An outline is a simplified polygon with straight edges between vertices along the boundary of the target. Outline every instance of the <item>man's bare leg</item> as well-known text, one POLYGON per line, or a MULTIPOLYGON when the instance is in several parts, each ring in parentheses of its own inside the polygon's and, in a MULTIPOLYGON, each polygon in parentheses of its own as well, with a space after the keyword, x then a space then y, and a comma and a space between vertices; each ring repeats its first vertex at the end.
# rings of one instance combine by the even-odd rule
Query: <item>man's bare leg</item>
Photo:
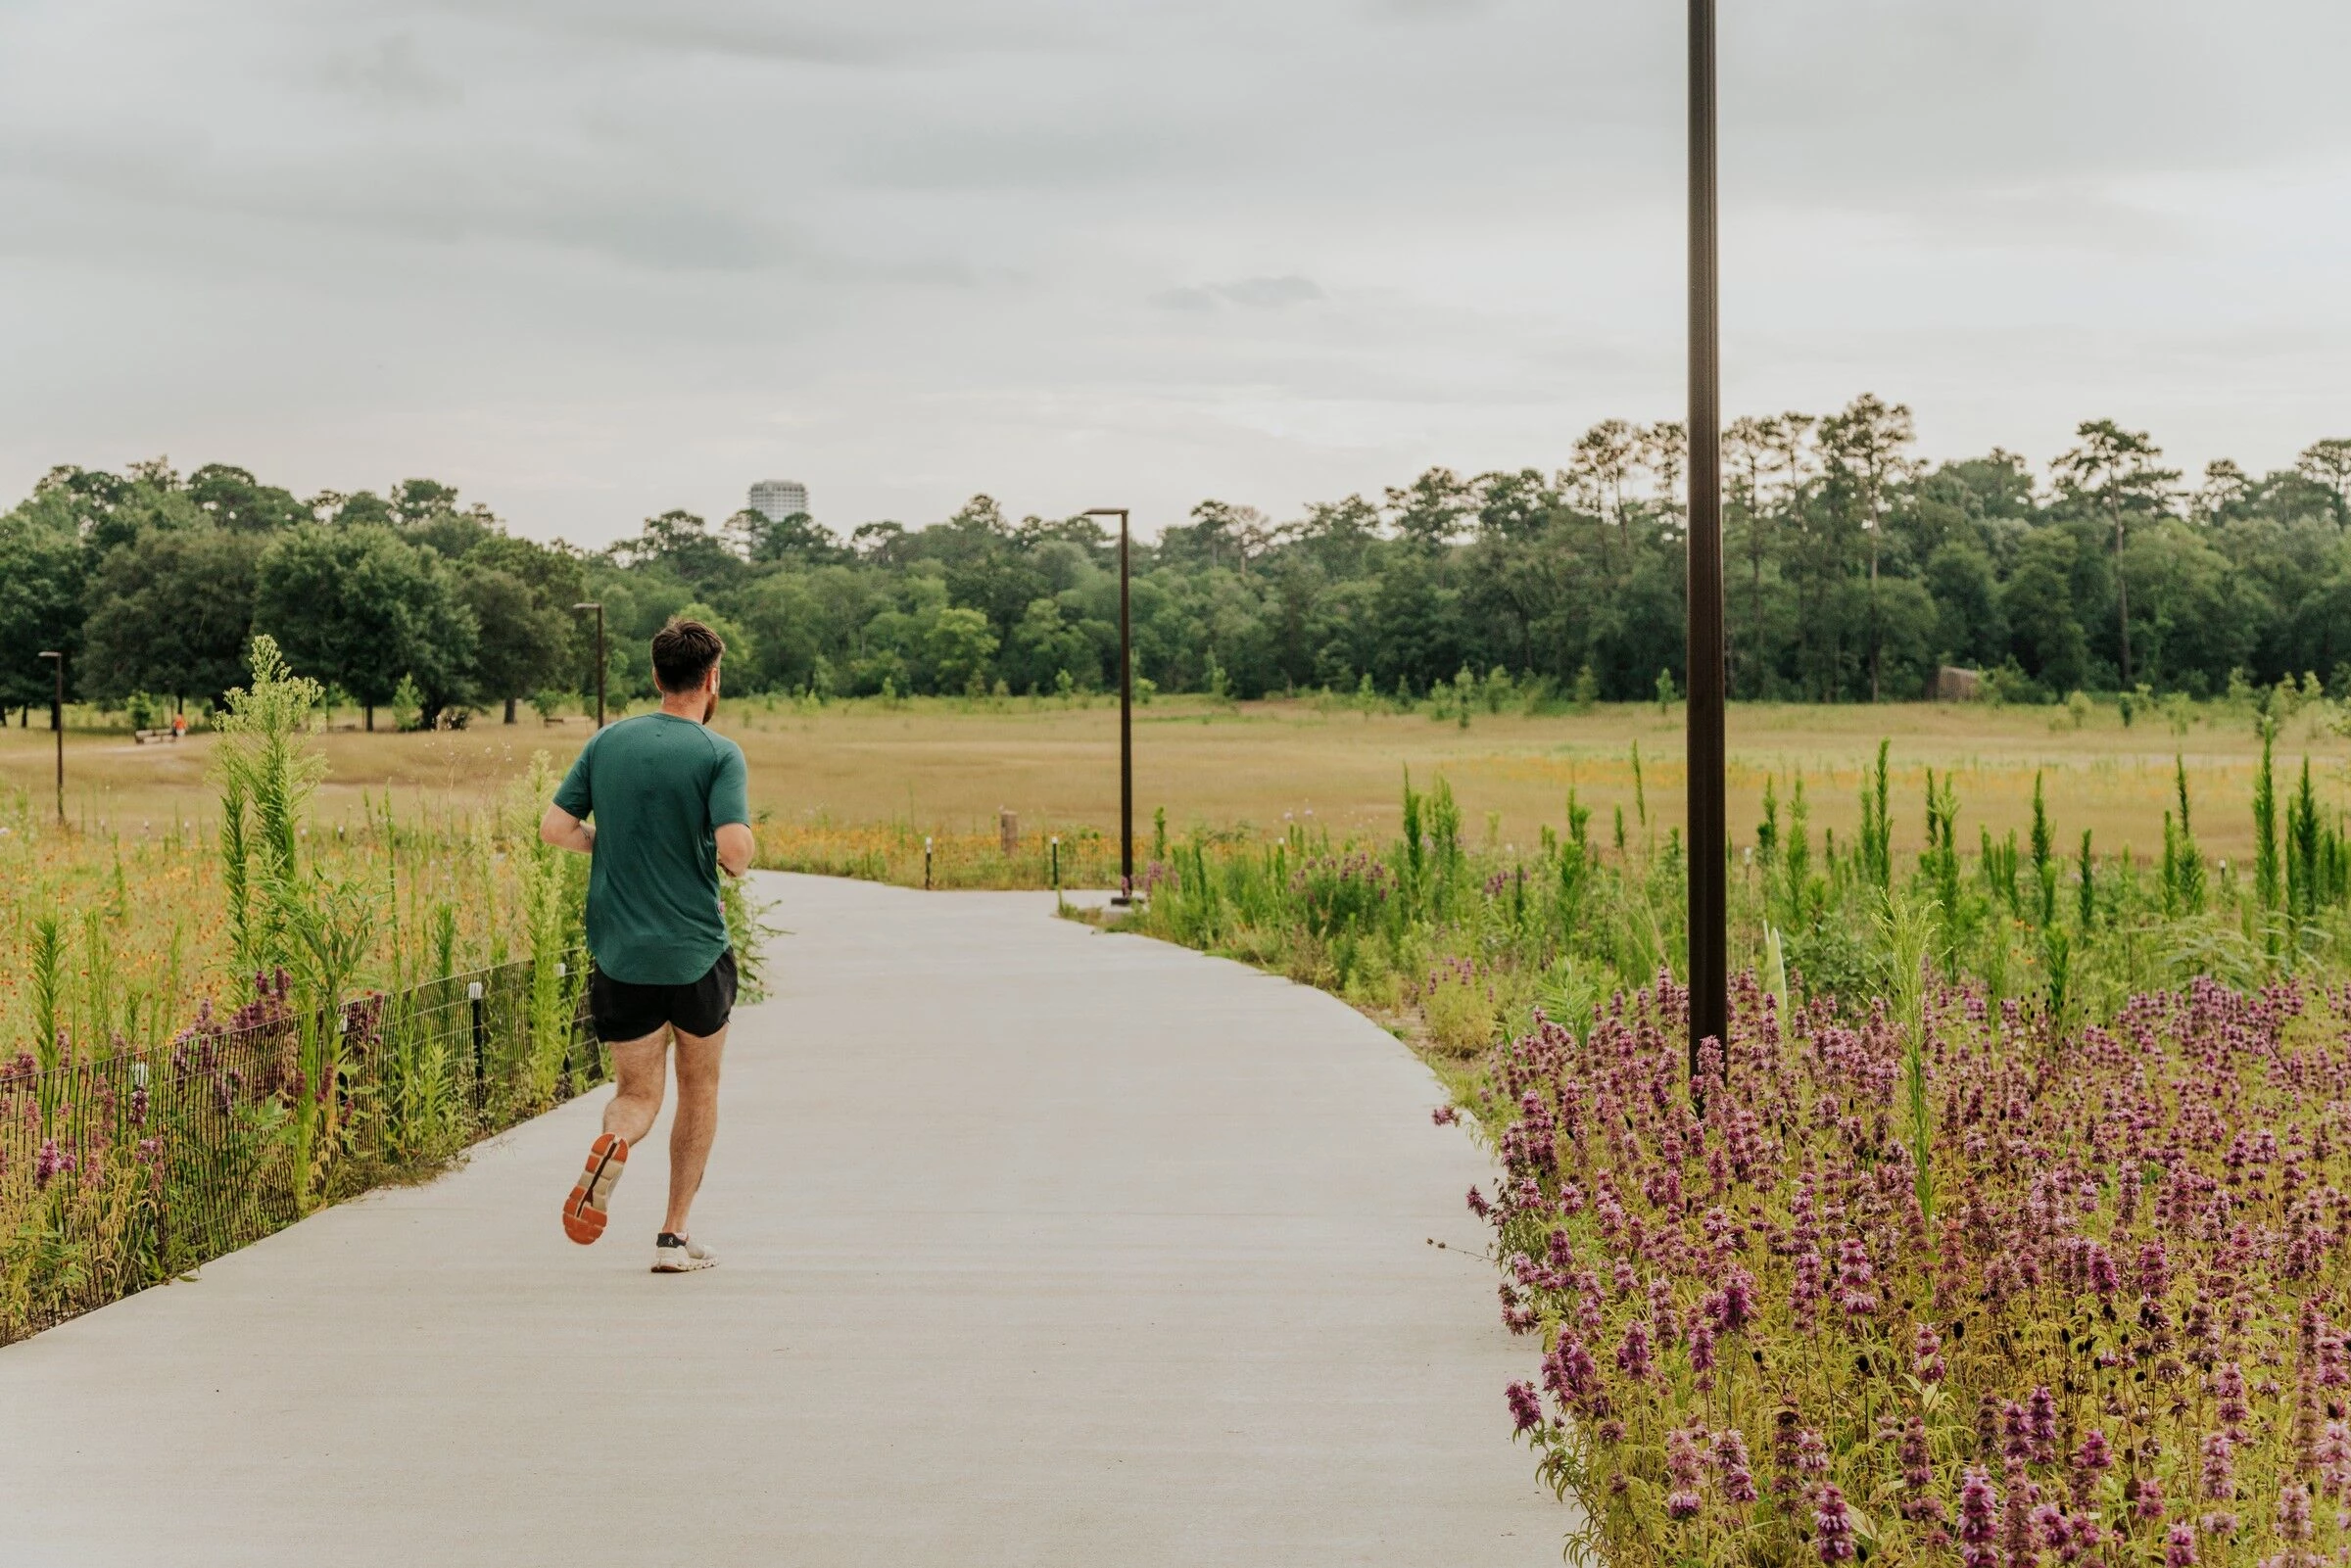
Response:
POLYGON ((725 1026, 706 1038, 675 1030, 678 1096, 670 1145, 671 1163, 668 1209, 662 1229, 681 1238, 689 1235, 690 1211, 700 1185, 717 1127, 717 1102, 722 1057, 728 1030, 725 1026))
POLYGON ((669 1026, 665 1026, 639 1040, 609 1044, 617 1089, 602 1116, 602 1130, 616 1135, 633 1147, 648 1134, 661 1107, 665 1089, 669 1026))
POLYGON ((664 1087, 667 1041, 663 1030, 640 1039, 610 1045, 618 1088, 602 1117, 602 1131, 592 1146, 583 1172, 564 1204, 562 1214, 564 1233, 577 1244, 591 1244, 600 1238, 607 1222, 610 1195, 626 1165, 629 1148, 648 1132, 659 1110, 664 1087))

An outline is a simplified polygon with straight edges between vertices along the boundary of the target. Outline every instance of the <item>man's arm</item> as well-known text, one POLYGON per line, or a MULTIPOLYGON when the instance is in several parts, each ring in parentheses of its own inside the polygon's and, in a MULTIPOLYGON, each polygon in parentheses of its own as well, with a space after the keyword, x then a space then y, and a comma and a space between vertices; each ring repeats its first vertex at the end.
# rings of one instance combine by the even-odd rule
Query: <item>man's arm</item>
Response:
MULTIPOLYGON (((594 827, 559 807, 551 805, 543 819, 540 829, 540 838, 550 845, 585 854, 593 854, 595 834, 594 827)), ((724 853, 722 838, 722 859, 724 853)))
POLYGON ((755 854, 755 839, 751 829, 742 822, 719 825, 715 832, 717 857, 720 867, 730 876, 741 877, 750 868, 755 854))
POLYGON ((711 779, 708 800, 719 865, 730 876, 741 877, 750 868, 755 854, 755 837, 748 824, 750 816, 747 797, 747 772, 739 746, 713 737, 718 748, 717 765, 711 779))

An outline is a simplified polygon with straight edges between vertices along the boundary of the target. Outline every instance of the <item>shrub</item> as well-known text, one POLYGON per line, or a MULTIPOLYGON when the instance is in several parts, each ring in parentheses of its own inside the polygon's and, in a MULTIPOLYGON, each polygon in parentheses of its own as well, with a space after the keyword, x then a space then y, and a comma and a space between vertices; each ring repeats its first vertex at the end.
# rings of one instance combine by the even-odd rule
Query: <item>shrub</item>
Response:
POLYGON ((1474 965, 1463 960, 1449 961, 1429 977, 1421 1003, 1433 1048, 1450 1055, 1470 1057, 1487 1048, 1499 1025, 1499 1010, 1491 985, 1479 977, 1474 965))

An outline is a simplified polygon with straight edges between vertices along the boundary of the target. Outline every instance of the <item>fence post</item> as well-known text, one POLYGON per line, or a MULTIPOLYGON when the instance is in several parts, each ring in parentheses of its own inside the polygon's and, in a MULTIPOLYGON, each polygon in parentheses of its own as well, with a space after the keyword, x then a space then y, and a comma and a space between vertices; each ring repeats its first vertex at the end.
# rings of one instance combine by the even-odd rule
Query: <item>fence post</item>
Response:
POLYGON ((1008 861, 1017 855, 1020 837, 1018 814, 1009 809, 999 808, 999 830, 1000 851, 1008 861))
POLYGON ((933 838, 929 835, 925 836, 925 869, 924 887, 926 891, 933 889, 933 838))
POLYGON ((1059 838, 1057 834, 1050 838, 1051 860, 1051 884, 1054 890, 1059 892, 1061 888, 1061 877, 1059 863, 1059 838))
POLYGON ((486 1062, 487 1030, 483 981, 475 980, 468 983, 467 994, 469 1005, 477 1109, 486 1099, 486 1062))
MULTIPOLYGON (((576 1091, 574 1083, 572 1050, 576 1028, 576 1023, 567 1023, 564 1039, 560 1072, 560 1082, 566 1098, 576 1091)), ((559 991, 568 972, 567 962, 559 960, 554 968, 559 991)))

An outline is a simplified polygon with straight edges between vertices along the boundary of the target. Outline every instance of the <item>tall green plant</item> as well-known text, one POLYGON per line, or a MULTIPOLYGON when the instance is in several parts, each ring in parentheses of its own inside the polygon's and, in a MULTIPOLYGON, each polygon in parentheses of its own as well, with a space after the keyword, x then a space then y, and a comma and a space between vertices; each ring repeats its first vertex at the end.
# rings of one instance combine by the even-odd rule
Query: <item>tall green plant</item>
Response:
POLYGON ((1943 931, 1946 971, 1954 963, 1962 932, 1961 861, 1955 842, 1956 822, 1959 810, 1952 775, 1946 773, 1939 784, 1931 767, 1926 773, 1926 846, 1920 854, 1920 868, 1937 903, 1943 931))
POLYGON ((55 911, 43 911, 32 923, 30 984, 36 1062, 44 1074, 59 1066, 63 1036, 63 1010, 65 1003, 65 941, 63 918, 55 911))
POLYGON ((250 654, 251 684, 226 693, 226 710, 219 718, 216 767, 222 788, 224 818, 236 819, 234 864, 229 832, 223 831, 223 878, 236 883, 235 899, 248 905, 240 958, 261 969, 289 964, 294 957, 292 926, 304 897, 299 875, 301 820, 325 767, 309 740, 324 694, 317 682, 292 674, 272 637, 257 635, 250 654))
POLYGON ((2092 855, 2092 832, 2085 829, 2082 835, 2079 864, 2078 900, 2078 925, 2082 932, 2088 933, 2094 925, 2097 908, 2095 873, 2092 855))
POLYGON ((2177 824, 2170 812, 2165 813, 2162 880, 2166 915, 2190 915, 2200 913, 2204 907, 2206 882, 2201 851, 2193 835, 2190 813, 2190 798, 2184 775, 2183 759, 2176 755, 2177 824))
POLYGON ((1809 909, 1812 882, 1810 861, 1809 813, 1801 775, 1794 779, 1787 836, 1781 852, 1783 928, 1800 934, 1810 927, 1809 909))
POLYGON ((30 959, 29 990, 33 1017, 35 1061, 39 1071, 38 1108, 45 1135, 62 1087, 57 1072, 67 1043, 61 1016, 65 1005, 66 973, 64 924, 60 914, 46 910, 33 920, 30 959))
POLYGON ((2298 785, 2288 807, 2287 838, 2288 913, 2298 927, 2316 916, 2319 903, 2322 834, 2309 759, 2305 756, 2298 785))
POLYGON ((80 1034, 93 1052, 107 1045, 116 1023, 117 980, 115 955, 103 911, 93 908, 82 912, 83 1027, 80 1034))
POLYGON ((258 963, 251 912, 249 878, 251 847, 248 840, 245 785, 240 771, 223 768, 219 772, 222 824, 218 841, 224 903, 233 952, 239 968, 249 970, 258 963))
MULTIPOLYGON (((533 1110, 552 1103, 572 1036, 582 977, 574 959, 583 918, 571 866, 577 859, 541 840, 535 832, 524 835, 518 870, 520 911, 530 962, 529 1022, 523 1066, 524 1093, 533 1110)), ((552 797, 556 780, 547 751, 534 752, 529 773, 514 786, 526 821, 535 818, 537 804, 552 797)))
POLYGON ((2045 927, 2055 923, 2058 876, 2052 831, 2046 811, 2041 772, 2037 771, 2034 784, 2033 816, 2030 839, 2038 924, 2045 927))
POLYGON ((1889 773, 1890 740, 1880 739, 1874 773, 1865 769, 1860 796, 1860 871, 1865 880, 1883 895, 1892 889, 1891 827, 1889 813, 1889 773))
POLYGON ((2279 909, 2281 886, 2273 760, 2274 745, 2271 736, 2265 729, 2261 756, 2255 777, 2252 805, 2255 827, 2257 895, 2263 912, 2271 912, 2279 909))
POLYGON ((1422 885, 1425 849, 1422 822, 1422 797, 1412 787, 1409 766, 1404 771, 1401 831, 1403 859, 1398 869, 1403 878, 1407 896, 1417 897, 1422 885))
POLYGON ((304 1092, 296 1095, 290 1108, 296 1159, 296 1202, 305 1207, 335 1152, 343 1101, 335 1089, 344 1066, 345 1000, 369 948, 375 927, 377 896, 374 886, 361 876, 331 879, 313 874, 312 883, 284 899, 281 910, 294 993, 304 1092))

